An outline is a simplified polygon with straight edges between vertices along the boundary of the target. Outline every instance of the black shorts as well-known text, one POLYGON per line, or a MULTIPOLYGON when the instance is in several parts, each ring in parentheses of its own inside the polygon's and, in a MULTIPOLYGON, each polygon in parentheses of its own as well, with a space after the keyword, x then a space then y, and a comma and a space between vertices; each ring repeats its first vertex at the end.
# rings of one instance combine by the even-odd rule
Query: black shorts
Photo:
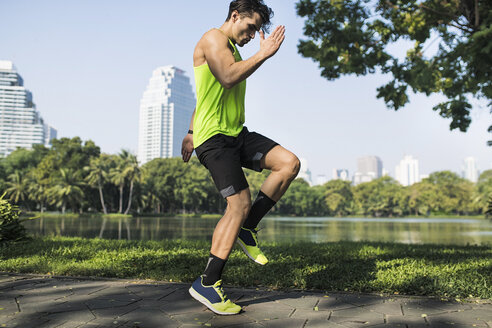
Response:
POLYGON ((217 188, 224 198, 228 197, 240 191, 249 187, 243 171, 242 167, 248 168, 261 173, 260 161, 270 150, 278 144, 270 139, 254 132, 249 132, 247 128, 243 126, 243 129, 237 137, 227 136, 223 134, 216 134, 207 140, 195 149, 198 158, 201 164, 205 166, 210 172, 217 188))

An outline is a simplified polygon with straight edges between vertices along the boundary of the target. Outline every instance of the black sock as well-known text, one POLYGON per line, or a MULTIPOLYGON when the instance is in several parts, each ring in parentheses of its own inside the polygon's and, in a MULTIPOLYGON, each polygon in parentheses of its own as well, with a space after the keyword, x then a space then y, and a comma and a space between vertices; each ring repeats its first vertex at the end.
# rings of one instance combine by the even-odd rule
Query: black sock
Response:
POLYGON ((251 230, 257 227, 258 224, 261 220, 266 214, 276 203, 276 202, 271 199, 260 190, 255 201, 252 206, 248 216, 243 225, 243 227, 251 230))
POLYGON ((215 284, 221 277, 224 266, 227 260, 224 260, 210 253, 210 257, 209 257, 207 265, 203 274, 203 284, 207 286, 209 286, 215 284))

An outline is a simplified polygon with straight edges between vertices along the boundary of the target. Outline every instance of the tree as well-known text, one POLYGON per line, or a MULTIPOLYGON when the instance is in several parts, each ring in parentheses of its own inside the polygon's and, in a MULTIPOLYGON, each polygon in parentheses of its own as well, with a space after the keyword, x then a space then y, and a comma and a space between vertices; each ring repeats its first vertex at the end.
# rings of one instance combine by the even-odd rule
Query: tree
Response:
POLYGON ((486 170, 480 174, 479 178, 476 184, 474 199, 475 202, 479 208, 481 213, 486 213, 488 206, 488 201, 492 195, 492 170, 486 170))
MULTIPOLYGON (((299 41, 298 49, 301 54, 318 62, 321 69, 321 75, 331 81, 347 74, 364 75, 378 71, 392 75, 392 80, 385 85, 378 88, 377 98, 383 98, 388 107, 398 110, 408 102, 408 90, 429 95, 435 93, 444 95, 447 100, 434 106, 433 110, 438 111, 441 117, 451 119, 450 128, 466 131, 471 123, 469 97, 492 99, 492 2, 487 0, 346 0, 300 0, 297 4, 297 15, 306 18, 304 33, 309 39, 299 41), (414 47, 408 50, 405 58, 401 60, 390 54, 388 50, 389 46, 400 40, 414 40, 414 47), (433 55, 426 52, 431 44, 439 39, 439 50, 433 55)), ((492 109, 492 101, 488 104, 492 109)), ((488 131, 492 132, 492 125, 488 131)))
POLYGON ((98 188, 99 192, 100 200, 104 215, 107 214, 107 210, 104 199, 103 188, 104 184, 107 182, 109 174, 108 159, 108 155, 103 154, 99 157, 91 158, 89 166, 86 166, 84 169, 90 173, 86 177, 86 181, 90 186, 98 188))
POLYGON ((348 214, 350 205, 353 200, 353 194, 351 188, 351 182, 347 181, 339 180, 332 180, 323 185, 324 191, 324 200, 326 205, 330 211, 330 215, 342 216, 348 214))
POLYGON ((142 179, 142 172, 137 160, 136 156, 126 152, 124 156, 125 156, 125 163, 126 163, 124 168, 123 173, 130 182, 129 194, 128 201, 128 205, 124 213, 124 214, 128 214, 131 207, 132 200, 132 196, 135 182, 140 182, 142 179))
POLYGON ((7 194, 10 196, 10 200, 17 204, 21 201, 27 200, 29 195, 28 186, 24 177, 19 171, 17 171, 10 175, 9 176, 9 180, 7 183, 8 188, 6 190, 7 194))
POLYGON ((82 188, 84 184, 80 177, 80 173, 71 169, 65 169, 61 168, 59 172, 59 176, 56 178, 56 182, 54 186, 50 188, 47 192, 49 196, 50 202, 55 205, 62 208, 62 212, 64 215, 67 205, 71 206, 74 213, 78 204, 79 207, 84 197, 84 194, 82 188))
POLYGON ((368 182, 362 183, 354 187, 353 190, 354 200, 358 207, 360 212, 358 213, 365 215, 369 215, 377 217, 387 217, 400 216, 404 214, 404 209, 402 206, 402 199, 403 187, 395 180, 387 176, 368 182))

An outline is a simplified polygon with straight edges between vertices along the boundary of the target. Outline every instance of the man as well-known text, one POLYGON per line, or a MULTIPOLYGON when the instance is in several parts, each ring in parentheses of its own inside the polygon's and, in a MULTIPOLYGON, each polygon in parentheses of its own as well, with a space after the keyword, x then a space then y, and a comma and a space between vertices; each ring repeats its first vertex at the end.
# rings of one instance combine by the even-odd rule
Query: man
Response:
POLYGON ((281 197, 299 172, 300 162, 295 155, 273 141, 244 127, 244 104, 246 79, 278 51, 284 39, 285 26, 278 26, 266 40, 264 34, 270 24, 273 13, 261 0, 236 0, 231 2, 227 19, 219 29, 212 29, 204 34, 196 46, 193 57, 195 78, 197 91, 197 105, 192 117, 189 133, 183 140, 182 152, 183 160, 188 162, 194 149, 201 163, 209 170, 220 193, 227 201, 227 207, 224 215, 218 223, 213 234, 210 256, 204 272, 193 284, 189 291, 192 296, 216 313, 226 315, 240 313, 241 307, 233 303, 223 292, 221 274, 236 239, 250 259, 264 266, 268 261, 258 246, 256 225, 281 197), (264 168, 272 171, 265 181, 253 205, 251 205, 251 195, 242 167, 251 169, 261 172, 264 168), (260 34, 260 50, 250 58, 243 61, 235 45, 243 46, 255 37, 256 31, 260 34))

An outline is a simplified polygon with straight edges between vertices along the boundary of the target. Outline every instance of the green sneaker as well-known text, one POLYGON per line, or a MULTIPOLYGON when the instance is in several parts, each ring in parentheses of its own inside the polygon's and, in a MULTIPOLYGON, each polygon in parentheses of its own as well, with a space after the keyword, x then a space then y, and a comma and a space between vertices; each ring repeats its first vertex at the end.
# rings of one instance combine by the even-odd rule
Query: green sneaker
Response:
POLYGON ((238 237, 237 242, 242 248, 246 255, 255 262, 259 264, 264 265, 268 263, 268 260, 258 246, 257 236, 258 230, 256 228, 252 230, 242 227, 241 228, 238 237))
POLYGON ((203 285, 203 277, 199 276, 194 282, 189 290, 190 295, 198 301, 202 303, 212 311, 218 314, 223 315, 232 315, 237 314, 241 311, 241 307, 232 302, 225 294, 222 287, 222 280, 217 281, 214 285, 208 286, 203 285))

